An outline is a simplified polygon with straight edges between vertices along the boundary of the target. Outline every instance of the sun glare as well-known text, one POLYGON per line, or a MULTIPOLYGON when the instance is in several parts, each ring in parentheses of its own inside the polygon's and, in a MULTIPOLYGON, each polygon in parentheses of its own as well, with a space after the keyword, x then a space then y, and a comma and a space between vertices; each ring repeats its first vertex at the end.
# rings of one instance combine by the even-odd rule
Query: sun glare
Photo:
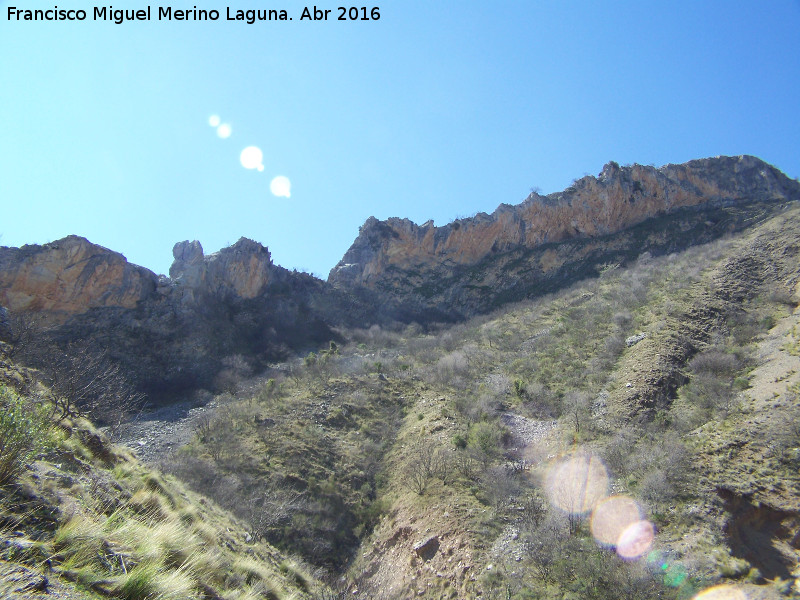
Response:
POLYGON ((649 551, 653 543, 655 536, 655 528, 651 522, 645 520, 641 520, 631 524, 625 528, 619 537, 617 545, 617 552, 620 557, 624 559, 631 560, 639 558, 649 551))
POLYGON ((273 195, 277 197, 283 197, 290 198, 291 194, 291 182, 286 176, 277 176, 270 182, 270 190, 273 195))
POLYGON ((588 513, 601 500, 608 494, 609 479, 608 474, 600 459, 593 455, 587 454, 574 456, 556 464, 550 472, 547 479, 547 494, 553 504, 567 513, 578 515, 588 513))
POLYGON ((255 146, 248 146, 241 151, 240 158, 240 162, 243 167, 247 169, 254 169, 260 171, 264 171, 263 158, 263 153, 261 149, 255 146))
POLYGON ((617 546, 621 537, 628 527, 642 519, 641 511, 636 503, 632 498, 625 496, 612 496, 600 502, 592 513, 591 520, 591 530, 593 535, 598 542, 606 546, 617 546))
POLYGON ((742 591, 731 585, 720 585, 707 589, 695 596, 693 600, 747 600, 747 595, 742 591))

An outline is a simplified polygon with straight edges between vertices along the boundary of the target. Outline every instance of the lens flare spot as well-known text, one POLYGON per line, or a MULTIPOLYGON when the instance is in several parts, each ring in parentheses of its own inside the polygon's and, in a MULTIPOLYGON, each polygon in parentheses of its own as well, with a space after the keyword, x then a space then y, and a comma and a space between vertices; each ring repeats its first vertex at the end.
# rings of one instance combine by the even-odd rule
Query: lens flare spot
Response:
POLYGON ((685 567, 680 564, 672 564, 664 571, 663 580, 666 585, 672 587, 680 587, 685 582, 688 577, 688 574, 685 567))
POLYGON ((599 458, 589 454, 581 454, 569 458, 555 464, 549 471, 546 482, 546 492, 553 505, 570 514, 585 514, 589 511, 608 494, 609 479, 607 471, 599 458))
POLYGON ((242 149, 240 156, 240 162, 243 167, 247 169, 255 169, 260 171, 264 171, 263 160, 263 154, 260 148, 254 146, 250 146, 242 149))
POLYGON ((210 126, 215 128, 219 126, 221 122, 221 118, 217 115, 213 115, 209 117, 208 122, 210 126))
POLYGON ((591 531, 596 540, 601 544, 608 546, 617 546, 623 533, 629 526, 642 520, 642 514, 637 504, 632 498, 625 496, 612 496, 602 501, 595 507, 591 517, 591 531))
POLYGON ((731 585, 719 585, 705 590, 694 596, 693 600, 747 600, 748 596, 741 590, 731 585))
POLYGON ((290 198, 291 194, 291 182, 286 176, 277 176, 270 182, 270 190, 273 195, 277 197, 283 197, 290 198))
POLYGON ((617 547, 617 553, 624 559, 632 560, 640 557, 649 551, 655 537, 655 528, 651 522, 644 520, 639 520, 627 526, 618 538, 617 547))
POLYGON ((226 123, 222 123, 217 128, 217 136, 223 139, 226 139, 230 137, 232 133, 232 126, 226 123))

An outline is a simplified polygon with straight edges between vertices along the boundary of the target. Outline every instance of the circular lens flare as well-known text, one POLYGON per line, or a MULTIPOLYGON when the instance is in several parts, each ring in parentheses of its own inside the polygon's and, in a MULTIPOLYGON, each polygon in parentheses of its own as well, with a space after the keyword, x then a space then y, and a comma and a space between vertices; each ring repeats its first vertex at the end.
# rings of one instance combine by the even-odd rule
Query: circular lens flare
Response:
POLYGON ((277 197, 282 197, 291 198, 291 182, 286 176, 277 176, 270 182, 270 190, 273 195, 277 197))
POLYGON ((546 482, 546 489, 548 497, 553 505, 570 514, 585 514, 589 511, 608 494, 609 479, 607 471, 599 458, 588 453, 571 457, 560 462, 553 466, 548 474, 546 482))
POLYGON ((741 590, 731 585, 719 585, 705 590, 693 597, 693 600, 747 600, 748 596, 741 590))
POLYGON ((212 115, 211 117, 210 115, 208 122, 210 126, 215 128, 219 126, 221 122, 221 118, 217 115, 212 115))
POLYGON ((240 154, 240 162, 243 167, 247 169, 255 169, 261 171, 264 169, 263 162, 263 154, 260 148, 254 146, 250 146, 243 149, 240 154))
POLYGON ((655 537, 655 528, 651 522, 644 520, 639 520, 629 525, 623 530, 618 539, 617 546, 617 552, 622 559, 632 560, 640 557, 649 551, 655 537))
POLYGON ((217 136, 223 139, 226 139, 230 137, 232 133, 232 127, 228 124, 224 123, 217 126, 217 136))
POLYGON ((632 498, 625 496, 612 496, 599 502, 591 514, 591 531, 597 542, 606 546, 617 546, 621 537, 628 527, 642 519, 642 515, 638 505, 632 498))

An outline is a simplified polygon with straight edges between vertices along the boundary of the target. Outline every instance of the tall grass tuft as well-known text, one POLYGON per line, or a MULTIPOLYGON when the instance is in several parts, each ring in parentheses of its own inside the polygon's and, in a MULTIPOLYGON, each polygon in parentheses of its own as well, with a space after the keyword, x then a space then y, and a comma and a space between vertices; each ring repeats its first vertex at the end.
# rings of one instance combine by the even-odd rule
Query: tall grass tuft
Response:
POLYGON ((159 574, 159 564, 152 562, 143 562, 138 565, 123 577, 117 590, 117 594, 124 600, 146 600, 154 598, 157 590, 156 579, 159 574))

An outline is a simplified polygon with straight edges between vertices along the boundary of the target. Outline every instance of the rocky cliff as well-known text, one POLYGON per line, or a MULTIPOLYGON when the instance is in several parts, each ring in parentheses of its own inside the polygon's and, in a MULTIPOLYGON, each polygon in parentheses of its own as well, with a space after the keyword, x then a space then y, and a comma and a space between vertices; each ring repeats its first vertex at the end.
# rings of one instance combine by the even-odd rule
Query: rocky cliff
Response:
MULTIPOLYGON (((487 308, 487 301, 476 298, 483 286, 490 286, 495 297, 521 285, 518 277, 508 278, 509 262, 527 261, 529 268, 538 271, 539 277, 528 277, 526 286, 536 288, 536 281, 552 277, 577 249, 584 259, 602 249, 591 240, 606 239, 605 245, 620 245, 607 237, 660 216, 688 215, 690 209, 704 211, 756 202, 786 201, 800 198, 800 185, 766 163, 752 156, 707 158, 659 168, 637 165, 622 167, 611 161, 597 177, 586 176, 562 192, 543 196, 534 193, 518 206, 502 204, 490 215, 483 213, 436 228, 430 221, 420 226, 406 219, 391 218, 382 222, 371 216, 360 229, 356 241, 330 273, 328 281, 337 287, 361 286, 389 294, 414 313, 426 308, 460 317, 487 308), (572 242, 574 246, 557 246, 557 242, 572 242), (529 252, 539 250, 534 258, 529 252)), ((663 231, 666 236, 682 235, 684 245, 693 241, 685 232, 663 231)), ((684 220, 679 226, 695 229, 684 220)))
MULTIPOLYGON (((272 263, 268 248, 242 237, 236 244, 206 256, 198 241, 183 241, 174 245, 170 277, 159 276, 148 270, 128 263, 124 256, 74 235, 49 244, 0 249, 0 332, 5 339, 15 339, 35 321, 46 328, 35 336, 50 346, 89 345, 93 351, 104 352, 123 365, 135 385, 154 399, 201 387, 219 387, 217 376, 231 362, 249 370, 338 338, 331 326, 348 323, 358 313, 357 302, 310 275, 288 271, 272 263)), ((27 351, 29 364, 45 368, 47 360, 36 347, 27 351)))
POLYGON ((252 299, 266 292, 273 269, 269 249, 256 242, 242 237, 236 244, 205 257, 199 241, 178 242, 173 249, 174 262, 170 269, 170 279, 159 278, 151 271, 129 263, 122 255, 77 236, 69 236, 58 241, 43 245, 27 245, 20 248, 0 248, 0 303, 12 312, 35 312, 48 315, 51 321, 62 322, 72 316, 100 307, 136 308, 139 304, 168 296, 177 296, 184 303, 211 296, 252 299))
POLYGON ((204 256, 202 247, 198 241, 186 241, 175 244, 173 251, 174 261, 170 269, 170 279, 193 298, 195 294, 230 295, 246 299, 255 298, 265 291, 269 283, 273 266, 268 249, 260 244, 246 238, 241 238, 236 244, 206 257, 204 256))
POLYGON ((518 206, 502 205, 491 215, 481 214, 436 228, 431 222, 420 226, 405 219, 367 220, 349 251, 331 273, 327 282, 273 265, 268 248, 247 238, 208 256, 198 241, 182 241, 174 246, 169 278, 128 263, 124 256, 74 235, 43 246, 0 248, 0 306, 9 308, 2 328, 6 336, 20 315, 31 314, 49 325, 53 343, 65 345, 80 339, 102 347, 124 364, 141 389, 155 396, 212 384, 228 358, 239 355, 253 368, 336 339, 334 326, 368 326, 376 322, 457 320, 518 300, 548 292, 646 252, 662 255, 750 226, 786 202, 800 199, 800 184, 757 158, 745 157, 705 159, 658 168, 640 166, 622 167, 612 162, 596 177, 583 177, 563 192, 544 196, 533 194, 518 206))
POLYGON ((42 246, 29 245, 18 248, 0 248, 0 303, 13 312, 34 311, 50 315, 53 320, 62 321, 70 316, 97 307, 117 307, 132 308, 155 292, 157 281, 156 275, 146 269, 131 264, 120 254, 91 243, 83 237, 69 236, 63 239, 42 246))

